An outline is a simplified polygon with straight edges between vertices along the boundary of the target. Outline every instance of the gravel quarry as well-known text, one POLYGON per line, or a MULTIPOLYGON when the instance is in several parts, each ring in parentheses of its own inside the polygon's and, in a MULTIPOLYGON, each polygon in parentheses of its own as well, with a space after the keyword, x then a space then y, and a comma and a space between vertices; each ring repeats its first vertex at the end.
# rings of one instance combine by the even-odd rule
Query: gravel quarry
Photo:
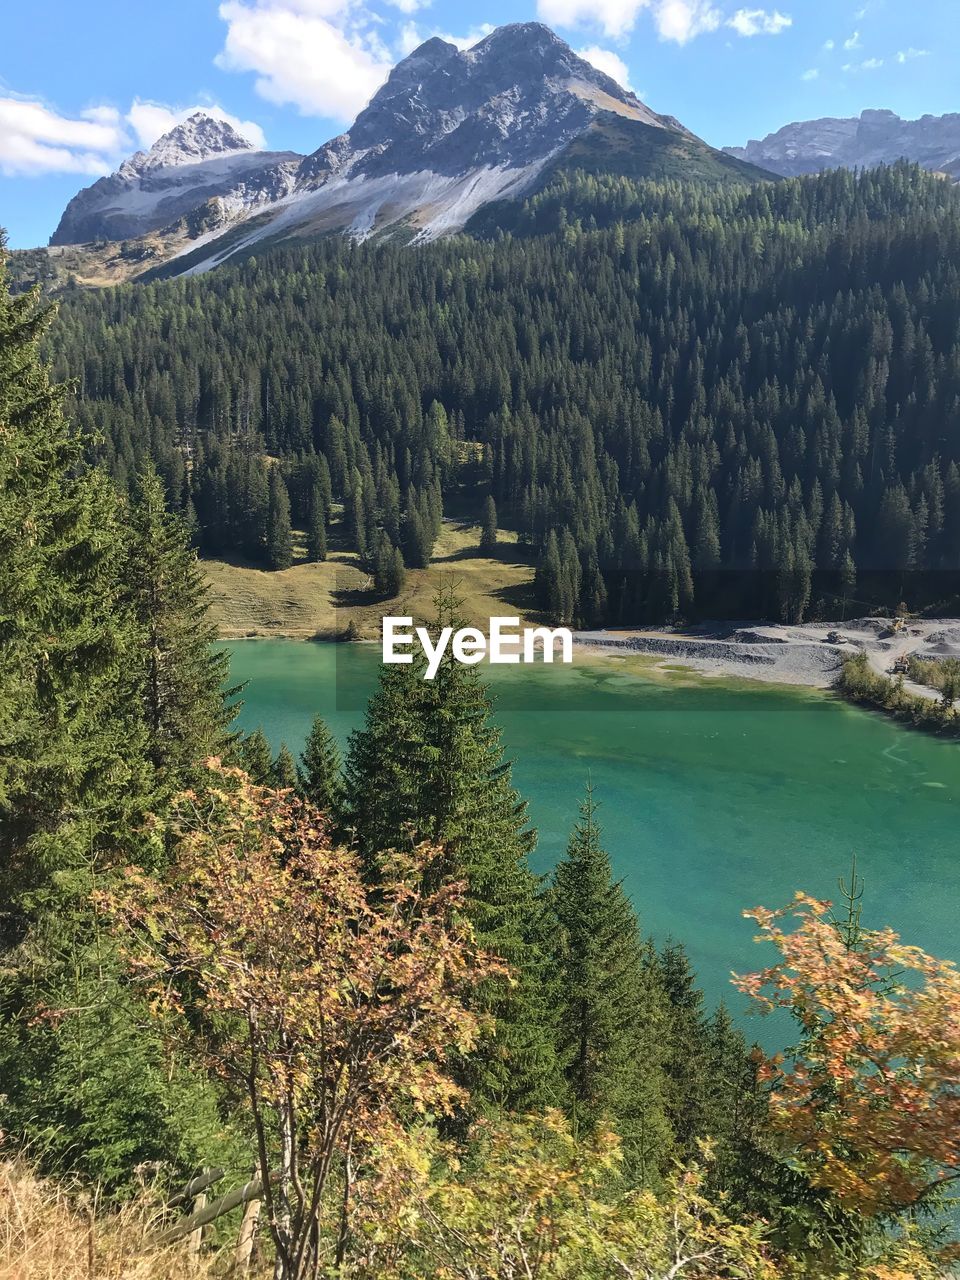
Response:
MULTIPOLYGON (((775 625, 760 623, 708 623, 688 628, 575 631, 575 642, 592 653, 622 654, 629 651, 663 658, 659 666, 683 666, 713 677, 736 677, 825 689, 835 681, 844 659, 859 649, 865 651, 874 670, 886 674, 898 659, 914 654, 928 661, 960 656, 960 619, 908 620, 905 630, 895 631, 893 618, 868 618, 797 625, 775 625)), ((910 691, 935 701, 940 697, 936 691, 907 681, 910 691)))

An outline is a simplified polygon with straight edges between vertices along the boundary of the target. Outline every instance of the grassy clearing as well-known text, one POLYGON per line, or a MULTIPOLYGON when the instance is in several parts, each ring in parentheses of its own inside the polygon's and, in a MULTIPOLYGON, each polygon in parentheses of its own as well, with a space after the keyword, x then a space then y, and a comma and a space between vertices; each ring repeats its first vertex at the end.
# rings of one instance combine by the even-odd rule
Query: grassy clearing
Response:
POLYGON ((441 583, 457 582, 466 621, 484 625, 491 615, 515 614, 527 619, 537 618, 533 589, 534 562, 528 550, 517 545, 516 534, 501 530, 495 556, 479 553, 480 527, 469 522, 445 521, 429 569, 407 572, 405 588, 399 597, 387 600, 377 596, 353 552, 333 551, 324 563, 309 562, 302 558, 287 571, 269 572, 242 564, 207 559, 202 566, 210 588, 212 616, 223 639, 270 636, 330 639, 343 635, 352 623, 354 634, 367 639, 378 638, 383 615, 412 616, 420 622, 432 616, 432 600, 441 583))

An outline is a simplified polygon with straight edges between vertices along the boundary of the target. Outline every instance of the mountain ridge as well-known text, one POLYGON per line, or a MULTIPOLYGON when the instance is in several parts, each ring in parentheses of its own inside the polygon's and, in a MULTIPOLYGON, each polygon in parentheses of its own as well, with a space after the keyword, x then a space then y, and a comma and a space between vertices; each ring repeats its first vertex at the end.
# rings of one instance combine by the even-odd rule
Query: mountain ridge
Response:
POLYGON ((938 116, 927 114, 914 120, 907 120, 887 109, 871 109, 853 117, 827 117, 790 123, 761 139, 752 139, 744 147, 724 147, 724 152, 733 157, 757 164, 782 176, 793 177, 830 168, 864 168, 905 159, 932 171, 944 173, 960 182, 960 112, 938 116))
POLYGON ((349 129, 309 154, 258 152, 228 123, 198 112, 117 170, 73 197, 50 243, 57 247, 88 241, 154 237, 140 258, 163 258, 165 275, 205 271, 263 241, 341 232, 359 240, 387 233, 422 242, 461 230, 481 208, 524 195, 573 148, 588 167, 595 163, 633 177, 682 174, 688 150, 695 158, 696 177, 714 181, 749 180, 770 176, 710 147, 672 116, 659 114, 580 55, 542 23, 502 25, 467 50, 434 36, 397 64, 349 129))

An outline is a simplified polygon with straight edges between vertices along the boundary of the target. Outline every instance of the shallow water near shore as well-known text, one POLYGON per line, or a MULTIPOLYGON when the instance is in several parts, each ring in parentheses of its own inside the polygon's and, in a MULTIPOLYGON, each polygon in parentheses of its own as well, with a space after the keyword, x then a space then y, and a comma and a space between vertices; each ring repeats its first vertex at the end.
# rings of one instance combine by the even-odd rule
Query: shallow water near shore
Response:
MULTIPOLYGON (((753 944, 754 926, 740 914, 750 905, 783 906, 797 889, 836 899, 838 876, 848 876, 853 853, 866 883, 863 923, 897 928, 905 940, 944 958, 960 960, 956 907, 960 898, 960 744, 938 740, 815 692, 649 671, 640 663, 593 659, 568 668, 487 668, 506 751, 514 762, 514 778, 540 834, 534 867, 545 873, 561 853, 588 777, 594 783, 607 848, 647 931, 660 941, 671 935, 685 942, 711 1005, 723 997, 738 1011, 742 1003, 728 983, 731 970, 744 972, 770 962, 773 954, 753 944)), ((322 714, 341 743, 362 722, 364 701, 375 686, 380 666, 377 646, 314 644, 278 639, 229 643, 232 679, 247 682, 239 722, 247 731, 261 725, 276 750, 282 740, 298 753, 315 714, 322 714)), ((747 1033, 766 1039, 761 1024, 751 1024, 747 1033)))

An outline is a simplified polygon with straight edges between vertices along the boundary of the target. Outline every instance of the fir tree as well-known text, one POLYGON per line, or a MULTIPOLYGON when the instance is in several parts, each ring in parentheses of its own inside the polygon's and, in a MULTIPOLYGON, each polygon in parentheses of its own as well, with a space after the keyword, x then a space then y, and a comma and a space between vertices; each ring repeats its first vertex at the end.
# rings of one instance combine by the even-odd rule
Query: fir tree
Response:
MULTIPOLYGON (((448 653, 434 681, 425 681, 422 655, 410 666, 385 666, 378 689, 368 704, 365 727, 351 735, 346 770, 346 823, 353 829, 372 880, 382 873, 376 857, 381 851, 408 846, 412 839, 440 843, 444 853, 433 874, 468 881, 468 910, 480 943, 505 959, 516 970, 517 986, 506 991, 500 983, 490 994, 490 1007, 497 1017, 497 1036, 475 1055, 468 1069, 478 1099, 512 1108, 528 1108, 558 1096, 552 1029, 544 995, 543 922, 536 881, 526 862, 537 837, 527 824, 526 807, 512 786, 510 765, 503 758, 499 732, 490 722, 491 702, 477 669, 460 664, 448 653)), ((438 599, 434 628, 457 624, 458 602, 449 594, 438 599)))
POLYGON ((257 728, 252 734, 242 736, 237 746, 237 753, 240 765, 256 784, 262 786, 273 786, 273 759, 269 744, 261 729, 257 728))
POLYGON ((497 542, 497 533, 498 529, 496 504, 491 494, 485 498, 481 522, 480 549, 485 552, 490 553, 495 549, 497 542))
POLYGON ((53 386, 36 349, 54 313, 41 307, 36 293, 8 297, 3 246, 0 242, 0 883, 7 906, 6 928, 19 929, 17 904, 22 894, 64 868, 93 841, 133 827, 149 801, 149 767, 146 760, 146 732, 140 717, 139 667, 143 638, 123 592, 122 576, 126 569, 118 499, 103 476, 84 465, 85 437, 71 431, 62 414, 63 388, 53 386))
MULTIPOLYGON (((130 989, 109 936, 104 934, 92 900, 126 864, 154 862, 163 852, 145 831, 145 817, 164 798, 156 780, 161 756, 171 786, 189 753, 183 730, 183 752, 161 750, 153 728, 175 720, 147 721, 149 648, 159 637, 145 626, 144 599, 127 585, 135 573, 156 567, 131 564, 143 526, 126 531, 119 497, 104 475, 84 461, 91 440, 69 428, 61 412, 63 389, 52 386, 36 349, 52 314, 40 308, 35 293, 9 299, 0 261, 0 885, 3 897, 0 979, 0 1126, 14 1141, 28 1143, 46 1168, 73 1168, 114 1188, 132 1180, 133 1166, 141 1159, 159 1160, 176 1169, 218 1155, 219 1122, 215 1097, 200 1079, 191 1084, 188 1060, 173 1068, 158 1030, 143 1030, 148 1019, 130 989)), ((162 635, 183 641, 187 680, 207 689, 190 660, 199 631, 190 630, 191 581, 163 583, 162 635)), ((168 546, 170 574, 183 570, 177 548, 168 546)), ((175 705, 181 693, 173 672, 168 690, 175 705)))
POLYGON ((402 554, 399 549, 393 546, 385 533, 381 532, 373 567, 373 577, 375 589, 380 595, 390 598, 396 597, 403 589, 405 582, 405 571, 402 554))
POLYGON ((337 822, 341 811, 344 789, 342 760, 338 746, 322 717, 316 716, 302 752, 297 772, 299 793, 308 801, 337 822))
POLYGON ((589 1132, 605 1118, 614 1121, 624 1138, 626 1152, 641 1181, 651 1180, 665 1165, 671 1141, 662 1096, 661 1046, 668 1022, 663 994, 653 972, 644 965, 636 916, 620 884, 613 880, 609 857, 602 846, 592 789, 589 785, 565 855, 555 869, 550 897, 557 1002, 558 1057, 566 1079, 568 1106, 577 1130, 589 1132))
POLYGON ((276 467, 270 470, 269 489, 269 499, 266 534, 266 558, 268 566, 274 570, 288 569, 293 561, 293 555, 289 497, 282 477, 276 467))
POLYGON ((668 942, 659 956, 657 967, 668 1004, 667 1053, 663 1066, 666 1078, 665 1098, 667 1114, 682 1159, 692 1156, 697 1138, 707 1136, 710 1111, 708 1099, 709 1075, 709 1033, 703 1010, 703 997, 684 949, 680 943, 668 942))
POLYGON ((154 468, 148 467, 135 481, 131 502, 127 586, 132 611, 144 637, 143 711, 148 734, 147 750, 161 793, 168 795, 186 786, 202 759, 223 752, 234 712, 226 704, 225 686, 229 672, 228 652, 213 648, 217 630, 207 615, 207 593, 183 520, 167 511, 162 483, 154 468))
POLYGON ((294 757, 285 743, 281 743, 279 751, 272 762, 270 770, 270 785, 278 789, 287 790, 294 790, 297 785, 297 772, 294 757))
POLYGON ((307 525, 307 550, 309 558, 314 561, 324 561, 327 556, 326 513, 321 490, 319 485, 315 485, 310 496, 307 525))

